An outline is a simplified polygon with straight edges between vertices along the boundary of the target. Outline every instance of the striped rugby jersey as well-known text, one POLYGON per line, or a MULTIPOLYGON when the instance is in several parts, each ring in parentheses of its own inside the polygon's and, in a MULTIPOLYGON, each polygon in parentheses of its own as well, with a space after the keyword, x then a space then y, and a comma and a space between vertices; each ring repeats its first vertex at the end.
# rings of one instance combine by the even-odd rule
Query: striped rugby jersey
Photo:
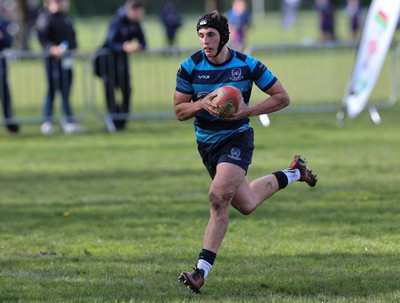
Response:
MULTIPOLYGON (((194 102, 198 101, 217 88, 224 85, 231 85, 241 90, 245 104, 249 104, 253 83, 260 89, 264 91, 273 86, 277 79, 265 65, 256 59, 231 49, 229 49, 230 53, 229 59, 222 64, 218 65, 211 63, 206 57, 202 49, 182 62, 178 70, 176 80, 176 91, 185 94, 191 95, 194 102)), ((213 116, 206 111, 201 111, 195 118, 194 122, 196 138, 199 143, 214 143, 222 141, 231 135, 249 129, 249 120, 248 118, 237 121, 225 121, 217 117, 213 116)))

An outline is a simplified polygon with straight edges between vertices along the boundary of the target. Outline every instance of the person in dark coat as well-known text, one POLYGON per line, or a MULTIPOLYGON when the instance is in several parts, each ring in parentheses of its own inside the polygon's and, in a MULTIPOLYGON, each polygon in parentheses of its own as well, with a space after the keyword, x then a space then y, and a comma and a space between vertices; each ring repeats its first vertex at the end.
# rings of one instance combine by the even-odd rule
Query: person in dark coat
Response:
POLYGON ((6 59, 3 54, 3 51, 8 48, 11 47, 13 39, 11 35, 9 34, 8 29, 9 22, 5 18, 0 17, 0 53, 1 51, 0 60, 0 98, 4 116, 5 120, 5 124, 7 129, 10 133, 16 133, 19 131, 19 127, 12 119, 13 114, 12 109, 11 97, 8 82, 8 78, 7 63, 6 59))
POLYGON ((135 0, 128 0, 123 7, 119 9, 116 16, 112 21, 109 26, 106 38, 95 60, 95 71, 97 75, 102 78, 105 89, 107 109, 116 130, 121 130, 125 129, 126 124, 130 110, 130 101, 132 90, 130 80, 129 59, 128 54, 145 50, 146 48, 146 39, 140 22, 144 16, 145 12, 145 6, 141 1, 135 0), (118 103, 115 96, 117 88, 122 92, 122 101, 118 103))

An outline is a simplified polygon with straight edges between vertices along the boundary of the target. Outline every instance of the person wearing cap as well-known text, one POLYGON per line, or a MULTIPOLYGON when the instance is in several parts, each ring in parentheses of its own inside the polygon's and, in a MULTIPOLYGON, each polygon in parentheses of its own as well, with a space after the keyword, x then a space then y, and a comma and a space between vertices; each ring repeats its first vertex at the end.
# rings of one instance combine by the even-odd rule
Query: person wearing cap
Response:
POLYGON ((287 169, 265 175, 251 182, 247 179, 247 171, 252 159, 254 147, 253 130, 250 126, 250 117, 276 112, 288 106, 290 102, 289 95, 277 77, 260 61, 235 50, 228 48, 229 30, 227 18, 214 10, 200 18, 197 24, 197 32, 202 48, 182 62, 176 75, 176 87, 173 98, 175 115, 178 120, 183 121, 194 118, 195 133, 199 153, 212 179, 208 195, 210 206, 210 217, 204 236, 203 245, 193 271, 180 273, 178 279, 195 293, 199 293, 214 262, 227 230, 230 206, 247 216, 272 195, 295 181, 303 181, 313 188, 317 183, 316 175, 308 168, 306 159, 297 154, 287 169), (217 95, 213 91, 222 85, 231 85, 241 90, 244 101, 237 113, 227 118, 220 118, 213 100, 217 95), (266 94, 266 98, 250 106, 250 100, 253 83, 266 94))

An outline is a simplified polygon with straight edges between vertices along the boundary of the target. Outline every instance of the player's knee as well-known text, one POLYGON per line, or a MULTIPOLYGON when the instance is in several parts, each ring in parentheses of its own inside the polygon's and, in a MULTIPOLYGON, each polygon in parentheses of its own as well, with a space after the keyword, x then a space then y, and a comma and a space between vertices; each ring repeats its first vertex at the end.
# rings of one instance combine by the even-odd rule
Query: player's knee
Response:
POLYGON ((242 214, 247 216, 251 214, 253 211, 254 210, 249 208, 243 207, 237 210, 242 214))
POLYGON ((239 211, 242 215, 246 215, 246 216, 250 215, 253 211, 255 209, 245 206, 247 205, 233 205, 235 209, 239 211))
POLYGON ((231 195, 217 193, 213 191, 210 191, 208 195, 211 206, 211 207, 216 213, 221 214, 226 212, 229 207, 229 204, 231 200, 231 195))

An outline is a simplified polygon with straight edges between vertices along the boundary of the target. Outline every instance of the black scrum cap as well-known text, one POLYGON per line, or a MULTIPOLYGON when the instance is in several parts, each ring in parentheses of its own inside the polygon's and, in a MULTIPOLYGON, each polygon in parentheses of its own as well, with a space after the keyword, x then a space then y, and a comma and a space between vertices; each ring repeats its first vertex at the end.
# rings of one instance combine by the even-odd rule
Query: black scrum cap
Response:
POLYGON ((222 48, 229 40, 229 33, 230 35, 228 21, 226 17, 220 14, 216 11, 212 12, 207 14, 203 16, 199 19, 196 27, 197 31, 198 31, 203 28, 213 28, 215 29, 219 32, 220 36, 220 44, 219 46, 217 55, 219 54, 222 48))

